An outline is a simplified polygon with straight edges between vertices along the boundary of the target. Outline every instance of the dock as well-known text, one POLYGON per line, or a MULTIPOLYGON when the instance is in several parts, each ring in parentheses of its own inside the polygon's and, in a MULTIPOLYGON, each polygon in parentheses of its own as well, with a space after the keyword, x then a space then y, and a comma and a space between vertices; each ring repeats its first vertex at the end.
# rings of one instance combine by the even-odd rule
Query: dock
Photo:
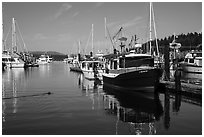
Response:
POLYGON ((159 89, 164 89, 169 91, 167 92, 175 93, 175 94, 179 92, 180 94, 194 98, 202 99, 202 85, 198 85, 194 84, 181 82, 180 85, 180 89, 178 90, 176 89, 176 85, 175 81, 169 81, 161 80, 159 84, 159 89))

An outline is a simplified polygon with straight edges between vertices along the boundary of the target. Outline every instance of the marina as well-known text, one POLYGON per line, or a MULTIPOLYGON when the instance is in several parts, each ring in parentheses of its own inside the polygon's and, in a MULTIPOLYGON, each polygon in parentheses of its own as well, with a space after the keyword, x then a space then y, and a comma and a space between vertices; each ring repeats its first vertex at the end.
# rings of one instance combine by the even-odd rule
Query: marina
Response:
POLYGON ((106 88, 102 84, 95 81, 91 81, 84 78, 83 74, 70 71, 68 65, 61 62, 54 62, 50 64, 26 69, 13 69, 3 72, 2 79, 3 94, 2 95, 2 114, 3 118, 2 125, 2 134, 13 135, 21 135, 25 134, 30 135, 58 135, 92 135, 96 134, 109 135, 127 135, 139 133, 146 134, 201 134, 202 120, 201 122, 202 113, 201 100, 188 98, 180 94, 160 93, 155 97, 155 95, 151 93, 146 94, 138 93, 129 93, 125 91, 121 92, 110 87, 106 88), (151 131, 150 133, 149 125, 151 125, 151 131), (142 120, 145 124, 141 124, 142 120), (52 94, 45 94, 49 92, 52 94))
POLYGON ((202 135, 202 31, 197 31, 201 26, 198 16, 201 10, 200 3, 162 3, 144 2, 139 3, 133 2, 121 3, 115 2, 105 3, 94 2, 88 3, 84 2, 74 3, 76 2, 66 3, 67 2, 47 3, 10 3, 4 2, 2 5, 3 9, 2 38, 2 135, 202 135), (163 23, 169 19, 166 14, 175 16, 175 22, 180 23, 176 18, 186 18, 189 12, 182 5, 192 6, 191 13, 196 15, 197 20, 192 20, 199 24, 197 29, 192 29, 194 23, 187 22, 188 30, 184 25, 180 24, 180 28, 173 28, 178 25, 163 23), (16 9, 23 9, 26 5, 34 10, 32 13, 34 18, 30 19, 31 12, 25 9, 29 14, 21 14, 28 18, 23 18, 16 9), (20 31, 17 19, 21 21, 24 34, 20 31), (185 16, 180 16, 174 12, 176 11, 185 11, 185 16), (128 9, 121 12, 122 11, 114 6, 117 5, 128 9), (31 19, 44 18, 39 22, 33 23, 31 19), (176 8, 173 12, 170 7, 175 7, 179 4, 181 8, 176 8), (47 5, 58 10, 47 10, 47 5), (82 14, 92 17, 91 20, 86 18, 82 14), (79 7, 77 12, 72 13, 76 7, 79 7), (104 19, 104 24, 100 21, 97 18, 104 19), (159 26, 163 26, 162 30, 156 28, 159 26), (158 17, 164 18, 158 22, 158 17), (91 25, 91 30, 88 36, 89 28, 91 25), (38 6, 38 10, 32 8, 38 6), (14 19, 15 11, 17 16, 14 19), (109 15, 109 11, 111 6, 111 12, 109 15), (129 19, 129 15, 134 19, 129 19), (85 12, 88 8, 90 11, 85 12), (116 15, 116 11, 120 13, 116 15), (134 11, 135 14, 129 11, 134 11), (32 27, 27 27, 32 24, 32 27), (191 32, 186 33, 186 30, 191 32))

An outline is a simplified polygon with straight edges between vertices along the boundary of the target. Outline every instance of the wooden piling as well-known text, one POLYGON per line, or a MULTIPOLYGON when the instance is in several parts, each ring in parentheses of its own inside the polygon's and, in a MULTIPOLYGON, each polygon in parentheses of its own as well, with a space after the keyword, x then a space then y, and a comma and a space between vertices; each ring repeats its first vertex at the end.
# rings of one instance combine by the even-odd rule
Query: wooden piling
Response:
POLYGON ((163 79, 167 80, 170 80, 170 66, 169 62, 170 62, 169 58, 169 54, 170 48, 169 50, 169 45, 165 45, 164 48, 164 56, 165 64, 164 71, 165 69, 164 75, 165 73, 165 78, 163 79))
POLYGON ((174 75, 175 79, 175 89, 177 92, 181 91, 181 80, 180 82, 181 77, 181 73, 177 68, 174 75))

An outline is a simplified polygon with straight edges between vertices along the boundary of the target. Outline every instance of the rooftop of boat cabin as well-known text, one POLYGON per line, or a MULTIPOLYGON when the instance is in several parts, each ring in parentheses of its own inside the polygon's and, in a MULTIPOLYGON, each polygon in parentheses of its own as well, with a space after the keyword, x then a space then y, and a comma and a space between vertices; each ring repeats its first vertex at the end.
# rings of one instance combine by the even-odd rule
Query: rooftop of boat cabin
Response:
POLYGON ((111 59, 112 57, 112 59, 116 58, 120 57, 118 58, 124 57, 128 57, 126 58, 133 57, 153 57, 149 54, 148 54, 144 53, 146 54, 141 53, 137 53, 129 52, 131 53, 126 53, 116 54, 112 54, 104 55, 103 57, 107 59, 111 59))

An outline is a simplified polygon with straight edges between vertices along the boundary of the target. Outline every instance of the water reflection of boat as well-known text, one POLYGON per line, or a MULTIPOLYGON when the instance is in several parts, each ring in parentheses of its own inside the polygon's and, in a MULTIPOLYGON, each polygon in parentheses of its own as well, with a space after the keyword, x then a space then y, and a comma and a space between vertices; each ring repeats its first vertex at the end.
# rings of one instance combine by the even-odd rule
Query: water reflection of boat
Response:
POLYGON ((95 107, 100 108, 100 97, 102 94, 100 89, 102 89, 102 86, 101 81, 97 80, 89 80, 85 78, 83 74, 80 74, 79 77, 78 84, 82 91, 82 94, 88 97, 92 100, 92 105, 91 107, 94 111, 95 107))
MULTIPOLYGON (((181 71, 180 70, 181 74, 181 81, 187 83, 195 84, 200 85, 202 84, 202 74, 200 73, 192 73, 181 71)), ((174 79, 175 70, 171 70, 170 73, 170 77, 173 81, 174 79)))
MULTIPOLYGON (((107 105, 109 107, 105 107, 105 111, 109 114, 116 115, 118 119, 116 126, 118 126, 119 121, 123 122, 128 123, 131 133, 132 134, 155 134, 156 132, 156 128, 153 124, 158 120, 159 120, 163 113, 163 108, 159 99, 158 94, 154 94, 149 96, 145 96, 147 95, 143 93, 128 94, 118 91, 109 87, 103 86, 105 94, 107 95, 104 95, 104 101, 107 105)), ((115 132, 118 134, 119 130, 115 132)), ((115 128, 118 129, 118 127, 115 128)))
POLYGON ((19 85, 23 85, 27 83, 24 81, 23 72, 24 74, 24 69, 18 68, 14 69, 16 70, 10 69, 2 74, 2 105, 2 114, 3 122, 7 121, 6 120, 6 114, 5 112, 7 108, 6 106, 8 102, 5 100, 3 99, 9 97, 13 98, 12 101, 12 113, 14 113, 14 114, 18 112, 18 98, 16 98, 18 95, 19 85))
POLYGON ((194 73, 190 73, 182 72, 182 77, 186 79, 195 79, 202 80, 202 74, 194 73))
POLYGON ((82 74, 78 76, 80 77, 79 78, 78 85, 81 87, 82 91, 86 90, 84 91, 92 90, 93 90, 93 91, 98 89, 102 89, 102 85, 100 80, 89 80, 85 78, 83 74, 82 74))

